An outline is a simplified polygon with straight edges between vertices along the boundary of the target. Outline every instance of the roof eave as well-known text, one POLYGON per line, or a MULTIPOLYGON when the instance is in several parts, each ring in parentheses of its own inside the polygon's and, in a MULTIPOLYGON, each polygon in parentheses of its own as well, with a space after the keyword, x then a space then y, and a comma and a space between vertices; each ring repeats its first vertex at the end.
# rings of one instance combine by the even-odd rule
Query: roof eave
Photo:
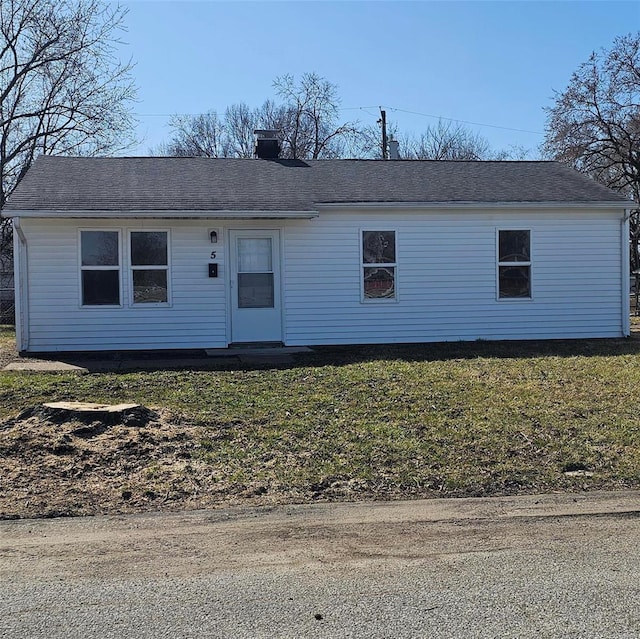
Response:
POLYGON ((318 217, 321 210, 356 210, 373 209, 418 210, 430 209, 467 210, 506 209, 610 209, 629 210, 636 205, 632 200, 615 200, 611 201, 533 201, 487 202, 465 201, 417 202, 354 202, 316 203, 314 210, 168 210, 133 210, 39 209, 2 210, 2 218, 58 218, 81 219, 200 219, 204 220, 219 219, 312 219, 318 217))
POLYGON ((634 202, 630 200, 617 200, 613 201, 515 201, 501 202, 453 201, 431 202, 356 202, 334 203, 316 203, 318 210, 342 209, 347 208, 351 210, 378 208, 379 209, 390 208, 407 210, 416 209, 480 209, 484 210, 488 208, 511 209, 582 209, 586 208, 597 209, 628 209, 634 206, 634 202))
POLYGON ((319 216, 318 210, 306 211, 266 210, 114 210, 81 210, 59 209, 25 209, 21 210, 2 210, 2 216, 8 218, 20 217, 29 218, 58 218, 81 219, 199 219, 205 220, 214 219, 311 219, 319 216))

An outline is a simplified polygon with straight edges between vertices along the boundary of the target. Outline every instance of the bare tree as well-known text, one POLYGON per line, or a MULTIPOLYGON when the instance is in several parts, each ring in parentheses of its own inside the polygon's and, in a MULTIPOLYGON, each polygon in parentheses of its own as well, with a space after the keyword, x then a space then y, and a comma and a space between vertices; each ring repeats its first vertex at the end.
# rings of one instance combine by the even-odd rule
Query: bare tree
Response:
POLYGON ((274 80, 274 87, 282 102, 267 99, 260 107, 252 109, 245 103, 233 104, 226 109, 222 119, 213 111, 200 115, 173 116, 169 122, 172 129, 172 137, 168 142, 159 146, 154 152, 164 155, 248 158, 254 156, 254 129, 273 129, 279 132, 282 144, 282 158, 307 159, 341 157, 344 153, 346 143, 357 135, 358 131, 355 123, 339 122, 339 100, 336 86, 315 74, 305 74, 298 84, 290 74, 274 80))
POLYGON ((529 148, 516 144, 511 144, 506 148, 493 152, 493 156, 487 159, 499 161, 517 161, 537 159, 537 154, 529 148))
MULTIPOLYGON (((214 111, 203 115, 174 116, 170 121, 173 131, 172 138, 156 150, 159 154, 181 156, 236 157, 244 158, 252 157, 254 152, 253 130, 258 129, 273 129, 279 132, 282 144, 281 156, 285 158, 304 159, 322 159, 347 157, 382 158, 382 138, 379 126, 359 127, 357 122, 343 122, 340 118, 340 102, 336 85, 313 73, 306 73, 298 83, 291 74, 276 78, 273 85, 281 101, 266 100, 260 107, 252 109, 244 103, 234 104, 226 109, 222 121, 214 111)), ((505 151, 494 151, 486 139, 463 124, 439 120, 437 124, 429 127, 418 137, 401 133, 395 123, 387 122, 387 135, 399 140, 401 157, 409 159, 456 160, 510 159, 526 157, 528 151, 514 147, 505 151)))
MULTIPOLYGON (((375 125, 369 125, 362 127, 352 139, 350 149, 350 156, 353 157, 371 159, 384 159, 381 125, 382 121, 380 118, 375 125)), ((401 150, 404 149, 408 138, 400 133, 399 128, 396 123, 392 121, 387 121, 387 139, 394 139, 399 141, 401 150)))
POLYGON ((492 155, 490 144, 484 137, 468 128, 462 124, 449 121, 438 120, 437 124, 429 127, 417 138, 405 137, 401 145, 403 149, 403 157, 409 159, 448 160, 477 160, 490 159, 492 155))
POLYGON ((158 154, 180 157, 223 157, 227 155, 227 144, 225 124, 214 110, 204 114, 192 115, 175 115, 170 118, 169 125, 173 130, 172 138, 167 143, 161 144, 158 150, 158 154))
POLYGON ((252 109, 245 103, 236 103, 226 108, 222 119, 215 111, 194 115, 187 114, 171 116, 169 123, 173 131, 169 141, 152 150, 155 154, 182 157, 212 157, 252 158, 254 154, 254 130, 259 129, 273 129, 281 132, 288 126, 289 113, 286 107, 267 100, 260 107, 252 109))
MULTIPOLYGON (((569 164, 607 186, 631 197, 640 205, 640 32, 615 39, 610 50, 602 50, 592 53, 587 62, 583 63, 572 76, 566 89, 554 94, 554 105, 546 109, 547 113, 546 133, 543 151, 549 157, 569 164)), ((632 237, 632 268, 640 268, 638 245, 640 234, 638 212, 631 219, 632 237)))
POLYGON ((282 129, 283 141, 283 153, 284 157, 313 159, 339 157, 343 144, 358 133, 356 124, 352 122, 339 123, 339 108, 340 102, 336 85, 314 73, 305 73, 298 84, 292 75, 286 75, 276 78, 273 85, 279 97, 284 100, 285 109, 281 114, 286 118, 282 129))
MULTIPOLYGON (((399 142, 399 151, 401 159, 422 160, 519 160, 527 158, 530 154, 529 150, 515 145, 501 150, 493 149, 487 139, 462 123, 439 119, 436 125, 430 126, 418 136, 401 131, 395 122, 387 120, 387 136, 389 140, 394 139, 399 142)), ((353 156, 374 159, 382 159, 382 138, 380 126, 367 126, 359 131, 353 151, 353 156)))
MULTIPOLYGON (((119 63, 116 58, 116 47, 126 11, 118 6, 96 0, 0 0, 0 207, 4 203, 39 153, 96 155, 125 148, 132 142, 133 120, 129 105, 136 93, 131 76, 131 63, 119 63)), ((2 256, 10 256, 10 228, 5 221, 2 226, 2 256)))
POLYGON ((249 158, 253 157, 254 151, 254 130, 260 128, 261 116, 257 109, 251 109, 245 102, 232 105, 226 109, 224 120, 226 133, 228 140, 228 154, 232 157, 245 158, 249 158))

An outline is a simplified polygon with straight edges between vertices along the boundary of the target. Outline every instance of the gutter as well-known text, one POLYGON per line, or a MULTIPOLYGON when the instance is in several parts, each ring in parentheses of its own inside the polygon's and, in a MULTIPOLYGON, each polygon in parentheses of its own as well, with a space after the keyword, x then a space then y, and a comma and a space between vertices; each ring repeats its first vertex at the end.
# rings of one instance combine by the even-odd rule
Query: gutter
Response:
POLYGON ((522 201, 482 202, 474 201, 402 202, 393 201, 385 202, 315 202, 312 209, 302 210, 266 210, 262 209, 250 210, 189 210, 167 209, 163 210, 137 209, 80 209, 76 210, 62 209, 38 209, 4 210, 1 216, 9 218, 57 218, 72 219, 76 218, 95 219, 185 219, 204 220, 265 219, 310 219, 317 218, 322 210, 350 210, 383 209, 406 210, 442 209, 453 210, 519 209, 627 209, 631 203, 627 200, 613 201, 522 201))
POLYGON ((622 314, 621 316, 622 334, 625 338, 630 336, 630 296, 629 292, 630 274, 630 256, 629 245, 630 241, 629 220, 633 209, 626 208, 621 221, 621 252, 622 292, 622 314))
POLYGON ((14 244, 14 290, 16 329, 16 336, 17 350, 21 353, 27 350, 29 345, 28 278, 28 250, 26 237, 22 228, 19 218, 14 218, 12 223, 14 232, 13 240, 14 244))
POLYGON ((496 202, 461 201, 426 202, 368 202, 316 203, 318 210, 345 209, 355 210, 366 209, 381 209, 390 208, 404 210, 430 209, 469 210, 504 209, 617 209, 627 209, 630 203, 628 200, 618 200, 616 201, 528 201, 496 202))
POLYGON ((3 211, 3 217, 16 219, 20 217, 31 218, 88 219, 174 219, 184 220, 189 219, 200 220, 223 219, 312 219, 318 217, 318 211, 314 210, 301 211, 287 210, 135 210, 85 210, 44 209, 42 210, 29 210, 3 211))

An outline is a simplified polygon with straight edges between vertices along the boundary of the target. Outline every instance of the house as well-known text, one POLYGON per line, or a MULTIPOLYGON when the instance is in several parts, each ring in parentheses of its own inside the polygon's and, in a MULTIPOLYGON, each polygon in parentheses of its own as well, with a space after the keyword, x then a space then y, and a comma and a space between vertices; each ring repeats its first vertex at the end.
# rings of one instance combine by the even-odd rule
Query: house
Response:
POLYGON ((300 345, 613 337, 629 335, 628 211, 633 203, 564 165, 552 162, 320 160, 280 160, 272 149, 260 159, 39 157, 9 200, 2 215, 13 218, 16 277, 18 347, 21 352, 172 348, 215 348, 244 343, 267 342, 300 345))

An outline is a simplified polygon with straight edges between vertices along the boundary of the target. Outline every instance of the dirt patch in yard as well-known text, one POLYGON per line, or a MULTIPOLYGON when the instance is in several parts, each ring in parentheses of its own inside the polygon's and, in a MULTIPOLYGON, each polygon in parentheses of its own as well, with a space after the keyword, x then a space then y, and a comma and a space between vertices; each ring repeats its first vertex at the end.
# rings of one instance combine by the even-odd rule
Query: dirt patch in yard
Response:
POLYGON ((137 406, 112 415, 91 413, 74 415, 42 405, 25 410, 15 417, 0 423, 0 457, 3 461, 3 471, 0 480, 0 519, 93 515, 162 510, 185 510, 241 503, 255 505, 311 500, 318 497, 317 490, 344 499, 361 491, 361 487, 348 482, 334 486, 310 487, 307 495, 283 487, 267 486, 259 482, 239 484, 198 458, 202 431, 166 410, 157 411, 137 406))
POLYGON ((179 502, 181 508, 197 506, 207 480, 206 469, 195 469, 192 454, 198 445, 195 430, 163 411, 154 411, 141 407, 112 416, 81 414, 70 418, 66 413, 39 406, 27 410, 0 425, 0 455, 3 460, 3 472, 0 487, 0 518, 69 516, 119 512, 130 512, 157 508, 179 502))

